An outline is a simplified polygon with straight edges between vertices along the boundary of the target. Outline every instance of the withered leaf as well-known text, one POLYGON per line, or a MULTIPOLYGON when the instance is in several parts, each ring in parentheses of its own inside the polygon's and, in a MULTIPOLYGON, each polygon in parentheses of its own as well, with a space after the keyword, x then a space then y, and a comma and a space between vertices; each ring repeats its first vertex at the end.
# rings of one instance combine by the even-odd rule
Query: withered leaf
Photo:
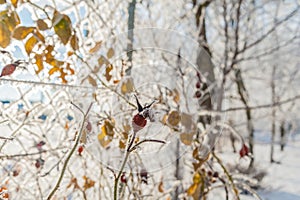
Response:
POLYGON ((193 140, 193 135, 195 134, 191 133, 184 133, 180 134, 180 139, 183 144, 187 145, 191 145, 193 140))
POLYGON ((6 48, 10 43, 10 39, 11 41, 10 37, 11 33, 8 28, 4 22, 0 21, 0 45, 2 48, 6 48))
POLYGON ((25 49, 28 55, 32 52, 32 50, 34 47, 38 42, 37 38, 35 36, 31 36, 26 42, 25 45, 25 49))
POLYGON ((39 29, 39 30, 43 31, 48 29, 49 28, 47 24, 44 20, 40 19, 37 20, 37 25, 39 29))
POLYGON ((55 32, 59 37, 63 44, 66 45, 68 42, 71 36, 72 30, 72 26, 70 18, 67 15, 59 13, 60 12, 56 11, 54 12, 54 16, 52 20, 52 21, 54 28, 55 32))
POLYGON ((28 27, 20 26, 16 28, 13 33, 12 37, 18 40, 21 40, 26 38, 28 34, 33 32, 36 29, 33 27, 28 27))
POLYGON ((89 83, 94 87, 97 87, 97 83, 95 79, 90 75, 89 74, 88 79, 89 83))
POLYGON ((95 46, 89 50, 89 53, 94 53, 99 50, 102 44, 102 41, 97 41, 99 42, 96 42, 95 46))
POLYGON ((169 125, 170 124, 172 126, 177 126, 181 120, 181 117, 178 111, 171 111, 171 113, 169 113, 167 121, 169 125))
POLYGON ((113 57, 114 53, 114 52, 113 48, 109 48, 108 52, 107 53, 107 58, 109 59, 113 57))

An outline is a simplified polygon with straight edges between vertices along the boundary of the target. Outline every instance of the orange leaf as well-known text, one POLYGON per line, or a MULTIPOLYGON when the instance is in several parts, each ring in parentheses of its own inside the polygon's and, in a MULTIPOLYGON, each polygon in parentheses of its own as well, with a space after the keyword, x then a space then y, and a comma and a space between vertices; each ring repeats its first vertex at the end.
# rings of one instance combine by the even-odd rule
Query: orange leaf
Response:
POLYGON ((106 71, 105 76, 107 81, 110 81, 112 77, 112 75, 110 75, 111 70, 112 72, 113 66, 114 65, 108 64, 106 68, 106 71))
POLYGON ((32 50, 34 47, 38 42, 38 41, 35 36, 30 37, 26 42, 25 45, 25 49, 28 55, 32 52, 32 50))
POLYGON ((28 34, 33 32, 36 29, 33 27, 28 27, 20 26, 18 27, 14 30, 13 35, 12 37, 18 40, 21 40, 26 38, 28 34))
POLYGON ((73 177, 67 186, 67 188, 69 188, 73 185, 74 185, 74 189, 80 189, 80 186, 79 186, 76 178, 74 177, 73 177))
POLYGON ((89 53, 94 53, 99 50, 102 44, 102 41, 97 41, 99 42, 96 42, 95 46, 89 50, 89 53))
POLYGON ((67 67, 65 68, 71 73, 69 74, 74 75, 75 74, 75 70, 70 67, 70 63, 67 63, 67 67))
POLYGON ((43 31, 48 29, 49 28, 47 24, 44 20, 40 19, 37 20, 37 25, 40 31, 41 29, 43 31))
POLYGON ((35 54, 35 58, 34 56, 35 60, 35 64, 37 65, 38 69, 36 70, 36 74, 38 74, 44 69, 43 60, 43 56, 38 54, 35 54))
POLYGON ((95 181, 94 181, 89 178, 85 176, 83 176, 84 182, 84 187, 83 185, 84 190, 86 190, 90 188, 94 187, 95 183, 95 181))
POLYGON ((54 67, 50 69, 48 73, 50 75, 51 75, 56 72, 61 70, 57 67, 54 67))
POLYGON ((163 193, 164 191, 163 183, 162 180, 159 184, 158 189, 159 192, 163 193))
POLYGON ((10 43, 10 39, 11 41, 10 37, 11 33, 8 28, 6 24, 5 23, 5 22, 0 21, 0 45, 2 48, 6 48, 10 43))
POLYGON ((17 6, 18 0, 11 0, 12 5, 16 8, 17 6))

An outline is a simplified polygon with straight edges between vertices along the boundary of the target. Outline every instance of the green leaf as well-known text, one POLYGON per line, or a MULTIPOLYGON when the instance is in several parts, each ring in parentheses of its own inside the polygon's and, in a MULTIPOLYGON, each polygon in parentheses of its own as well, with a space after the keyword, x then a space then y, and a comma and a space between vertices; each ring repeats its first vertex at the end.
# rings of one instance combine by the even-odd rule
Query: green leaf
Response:
POLYGON ((55 32, 59 37, 63 44, 66 45, 68 42, 71 36, 72 30, 72 26, 70 18, 66 15, 60 13, 56 11, 55 10, 54 16, 52 20, 52 21, 54 28, 55 32))

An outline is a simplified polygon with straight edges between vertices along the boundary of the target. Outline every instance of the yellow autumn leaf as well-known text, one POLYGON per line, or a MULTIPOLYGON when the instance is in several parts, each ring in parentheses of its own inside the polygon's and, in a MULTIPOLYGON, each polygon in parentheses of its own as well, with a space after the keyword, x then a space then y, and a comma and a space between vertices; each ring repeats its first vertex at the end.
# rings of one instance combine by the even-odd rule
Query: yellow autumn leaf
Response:
POLYGON ((25 49, 28 55, 32 52, 32 50, 34 47, 38 42, 38 41, 35 36, 30 37, 26 42, 25 45, 25 49))
POLYGON ((34 59, 35 57, 35 64, 37 65, 38 69, 36 70, 36 74, 38 74, 44 69, 43 60, 43 56, 38 54, 35 54, 34 59))
POLYGON ((193 135, 195 134, 191 133, 184 133, 180 134, 180 139, 183 144, 187 145, 191 145, 193 140, 193 135))
POLYGON ((10 36, 11 34, 9 30, 6 25, 2 22, 0 20, 0 45, 2 48, 6 48, 10 43, 10 39, 11 41, 10 36))
POLYGON ((194 184, 196 183, 192 184, 188 189, 187 192, 188 196, 192 196, 196 191, 198 187, 198 184, 194 184))
POLYGON ((6 25, 10 32, 12 32, 19 23, 20 25, 20 19, 17 13, 18 12, 12 11, 14 12, 7 11, 9 10, 5 10, 1 12, 0 13, 0 18, 2 22, 6 25))
POLYGON ((38 40, 44 43, 45 43, 45 39, 43 35, 37 30, 33 33, 34 35, 35 36, 36 36, 38 40))
POLYGON ((39 30, 43 31, 48 29, 49 28, 47 24, 44 20, 40 19, 38 19, 37 22, 37 26, 39 30))
POLYGON ((70 42, 70 44, 73 50, 78 50, 79 48, 78 42, 78 38, 74 33, 71 37, 70 42))
POLYGON ((51 68, 48 72, 49 75, 51 75, 55 73, 55 72, 59 72, 61 70, 57 67, 55 67, 51 68))
POLYGON ((90 53, 94 53, 99 50, 102 44, 102 41, 97 41, 99 42, 96 42, 95 46, 90 49, 89 52, 90 53))
POLYGON ((114 53, 114 52, 113 48, 109 48, 108 52, 107 53, 107 58, 109 59, 113 57, 114 53))
POLYGON ((89 82, 92 86, 97 87, 97 83, 95 79, 91 76, 89 74, 88 79, 89 82))
POLYGON ((55 33, 56 33, 64 45, 66 45, 68 42, 71 36, 72 30, 72 26, 70 18, 66 15, 62 14, 57 11, 54 12, 54 16, 52 20, 52 21, 54 28, 55 33))
POLYGON ((108 120, 105 120, 104 124, 101 128, 101 131, 105 133, 105 135, 112 136, 114 135, 114 129, 113 131, 114 127, 114 124, 108 120))
POLYGON ((33 32, 36 29, 33 27, 28 27, 20 26, 16 28, 13 33, 12 37, 18 40, 21 40, 26 38, 28 34, 33 32))
POLYGON ((100 131, 102 132, 98 134, 97 139, 100 141, 104 139, 106 135, 107 134, 103 131, 100 131))
POLYGON ((123 95, 129 93, 133 92, 134 91, 134 87, 133 80, 134 79, 130 78, 122 82, 121 88, 121 92, 123 95))
POLYGON ((99 141, 101 146, 105 148, 107 148, 109 144, 110 144, 112 140, 110 139, 106 139, 108 140, 101 140, 99 141))
POLYGON ((110 81, 112 77, 113 76, 109 73, 112 71, 113 67, 113 65, 109 64, 108 64, 106 68, 106 71, 105 76, 107 81, 110 81))
POLYGON ((195 173, 194 177, 193 175, 193 183, 198 184, 201 182, 201 177, 200 173, 196 172, 198 173, 195 173))
POLYGON ((173 126, 177 126, 181 120, 181 117, 178 111, 171 111, 171 113, 169 113, 167 121, 169 125, 173 126))
POLYGON ((11 0, 12 5, 16 8, 17 6, 18 0, 11 0))

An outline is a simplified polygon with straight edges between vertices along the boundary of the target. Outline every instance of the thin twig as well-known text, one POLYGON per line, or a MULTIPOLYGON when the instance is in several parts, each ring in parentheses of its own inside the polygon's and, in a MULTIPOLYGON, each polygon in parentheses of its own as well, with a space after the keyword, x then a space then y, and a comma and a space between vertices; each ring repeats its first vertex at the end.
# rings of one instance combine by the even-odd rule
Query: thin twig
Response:
POLYGON ((47 198, 47 200, 50 200, 53 196, 59 187, 64 175, 66 169, 69 161, 76 149, 80 141, 82 133, 85 127, 85 122, 88 116, 88 114, 92 106, 92 102, 89 106, 85 114, 82 110, 82 109, 77 106, 77 105, 72 102, 70 103, 77 108, 83 115, 83 119, 80 130, 79 134, 78 134, 74 145, 67 157, 64 164, 58 180, 56 184, 50 193, 47 198))
POLYGON ((212 153, 213 157, 217 160, 218 164, 220 165, 224 172, 231 184, 233 189, 233 191, 237 199, 240 200, 239 193, 238 195, 238 190, 234 182, 232 177, 226 168, 223 164, 220 158, 213 152, 212 153))
POLYGON ((242 110, 252 110, 264 108, 268 108, 278 106, 294 101, 298 99, 300 99, 300 95, 295 95, 297 96, 280 101, 269 104, 265 104, 256 106, 242 107, 238 107, 230 108, 220 111, 222 112, 226 112, 242 110))
POLYGON ((8 137, 0 136, 0 139, 7 140, 13 140, 15 138, 12 137, 8 137))
POLYGON ((37 155, 44 153, 55 151, 67 148, 65 147, 60 148, 47 150, 42 150, 38 152, 28 153, 20 154, 8 155, 4 155, 0 156, 0 159, 10 159, 18 157, 23 157, 37 155))
POLYGON ((137 147, 143 143, 148 142, 153 142, 165 144, 166 142, 161 140, 153 139, 147 139, 143 140, 134 145, 131 149, 128 150, 131 152, 137 148, 137 147))

